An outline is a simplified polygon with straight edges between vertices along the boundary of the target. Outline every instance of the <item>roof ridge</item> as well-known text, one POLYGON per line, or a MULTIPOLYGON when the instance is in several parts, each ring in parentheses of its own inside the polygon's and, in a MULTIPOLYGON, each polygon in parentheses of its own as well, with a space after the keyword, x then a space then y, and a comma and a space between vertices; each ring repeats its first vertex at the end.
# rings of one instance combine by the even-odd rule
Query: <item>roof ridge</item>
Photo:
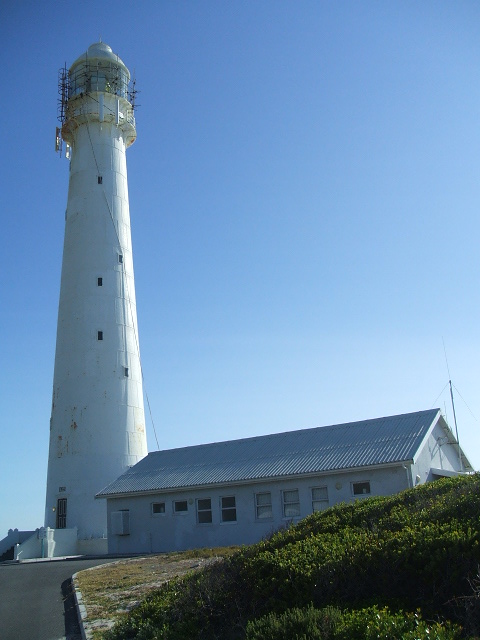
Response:
POLYGON ((245 442, 270 438, 277 438, 283 436, 289 436, 302 433, 308 433, 316 430, 331 429, 343 429, 347 427, 354 427, 363 424, 385 421, 386 420, 394 420, 406 417, 420 416, 431 413, 435 414, 441 409, 435 408, 433 409, 423 410, 390 416, 385 416, 369 419, 365 419, 352 422, 348 422, 304 428, 245 437, 228 440, 221 440, 191 445, 186 445, 182 447, 175 447, 171 449, 152 451, 147 455, 158 454, 168 451, 187 451, 193 448, 210 447, 216 445, 230 445, 234 443, 245 442))

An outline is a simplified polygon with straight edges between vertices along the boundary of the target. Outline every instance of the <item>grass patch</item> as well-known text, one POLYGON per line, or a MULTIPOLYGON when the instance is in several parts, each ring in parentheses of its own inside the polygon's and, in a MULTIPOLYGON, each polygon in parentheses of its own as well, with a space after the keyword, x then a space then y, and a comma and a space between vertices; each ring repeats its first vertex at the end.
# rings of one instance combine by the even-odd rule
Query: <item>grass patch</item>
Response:
POLYGON ((110 628, 128 612, 142 601, 151 591, 176 577, 181 577, 205 567, 221 558, 227 557, 237 551, 238 547, 190 550, 183 552, 158 554, 110 563, 82 571, 77 574, 75 587, 81 592, 87 612, 85 626, 91 633, 95 640, 100 640, 104 632, 110 628))

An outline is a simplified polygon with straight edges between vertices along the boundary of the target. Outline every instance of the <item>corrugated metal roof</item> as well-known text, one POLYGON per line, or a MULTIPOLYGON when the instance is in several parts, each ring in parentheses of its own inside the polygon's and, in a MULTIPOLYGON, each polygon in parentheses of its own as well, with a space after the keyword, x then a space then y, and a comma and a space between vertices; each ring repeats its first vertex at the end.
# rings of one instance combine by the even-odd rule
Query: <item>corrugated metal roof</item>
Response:
POLYGON ((98 497, 144 492, 168 490, 218 484, 324 472, 412 460, 420 445, 439 415, 439 409, 424 411, 351 423, 306 429, 276 434, 161 451, 151 453, 98 493, 98 497))

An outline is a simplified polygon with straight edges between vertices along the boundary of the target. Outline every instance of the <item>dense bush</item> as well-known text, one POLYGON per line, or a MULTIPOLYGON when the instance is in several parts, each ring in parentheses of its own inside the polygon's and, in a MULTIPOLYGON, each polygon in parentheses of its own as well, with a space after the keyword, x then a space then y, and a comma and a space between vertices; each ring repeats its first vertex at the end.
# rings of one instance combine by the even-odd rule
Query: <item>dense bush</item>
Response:
POLYGON ((281 614, 270 613, 254 621, 248 622, 246 630, 246 640, 333 640, 343 620, 341 610, 331 607, 320 610, 311 606, 304 609, 290 609, 281 614))
POLYGON ((291 609, 279 615, 271 613, 257 620, 247 624, 246 640, 378 640, 379 638, 395 640, 455 640, 460 638, 461 629, 448 624, 426 623, 419 614, 399 612, 391 613, 387 608, 381 609, 374 607, 353 611, 343 611, 330 607, 319 610, 311 606, 305 609, 291 609))
MULTIPOLYGON (((309 611, 305 624, 318 626, 317 611, 330 607, 353 611, 351 625, 363 628, 371 610, 389 625, 388 617, 398 611, 420 611, 426 619, 449 619, 464 626, 464 638, 478 633, 480 598, 471 588, 480 563, 480 476, 472 477, 440 480, 387 498, 374 498, 336 506, 321 513, 312 514, 298 524, 207 568, 181 581, 174 582, 153 593, 147 600, 129 614, 107 637, 113 639, 155 639, 173 640, 222 638, 226 640, 245 637, 247 626, 250 621, 249 633, 253 633, 255 619, 272 614, 270 621, 292 609, 309 611)), ((439 639, 456 637, 433 627, 439 639)), ((351 635, 349 639, 371 636, 351 635)))

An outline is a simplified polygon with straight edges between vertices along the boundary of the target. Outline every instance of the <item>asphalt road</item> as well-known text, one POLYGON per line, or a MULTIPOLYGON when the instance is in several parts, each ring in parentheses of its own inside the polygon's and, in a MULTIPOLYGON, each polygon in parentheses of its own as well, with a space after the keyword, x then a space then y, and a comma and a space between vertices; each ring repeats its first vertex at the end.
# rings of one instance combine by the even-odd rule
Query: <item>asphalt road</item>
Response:
POLYGON ((0 564, 0 640, 81 640, 76 611, 71 591, 71 576, 77 572, 91 567, 114 561, 116 559, 105 558, 101 559, 82 559, 62 560, 15 564, 0 564))

